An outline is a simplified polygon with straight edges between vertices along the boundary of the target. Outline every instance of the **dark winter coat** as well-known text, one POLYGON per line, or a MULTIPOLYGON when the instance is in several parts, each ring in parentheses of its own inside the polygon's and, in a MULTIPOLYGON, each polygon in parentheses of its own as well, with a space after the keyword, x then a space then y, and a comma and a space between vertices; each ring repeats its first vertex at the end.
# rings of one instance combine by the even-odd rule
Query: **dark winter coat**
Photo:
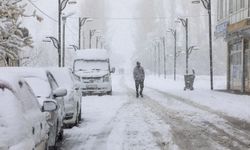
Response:
POLYGON ((133 74, 135 82, 136 81, 144 81, 145 77, 145 75, 143 67, 139 66, 141 67, 136 66, 134 69, 133 74))

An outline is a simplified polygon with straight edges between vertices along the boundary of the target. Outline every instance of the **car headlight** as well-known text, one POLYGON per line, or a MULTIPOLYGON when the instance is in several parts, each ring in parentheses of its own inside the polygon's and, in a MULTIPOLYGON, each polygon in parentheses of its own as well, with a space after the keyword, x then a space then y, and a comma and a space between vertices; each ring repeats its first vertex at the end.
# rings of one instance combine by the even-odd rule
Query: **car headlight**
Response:
POLYGON ((104 77, 103 75, 103 82, 109 82, 110 80, 110 79, 109 75, 105 75, 104 77))

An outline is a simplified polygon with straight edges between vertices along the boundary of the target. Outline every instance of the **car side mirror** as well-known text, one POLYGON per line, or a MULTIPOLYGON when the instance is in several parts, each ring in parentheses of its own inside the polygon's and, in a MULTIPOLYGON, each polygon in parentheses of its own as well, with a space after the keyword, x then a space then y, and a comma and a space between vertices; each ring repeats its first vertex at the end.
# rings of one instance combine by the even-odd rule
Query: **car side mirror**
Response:
POLYGON ((111 70, 111 73, 115 73, 115 69, 114 66, 111 70))
POLYGON ((53 97, 56 97, 54 98, 59 97, 63 97, 67 95, 67 91, 68 90, 59 88, 53 91, 53 97))
POLYGON ((56 102, 52 100, 47 100, 43 102, 42 111, 43 112, 52 112, 56 111, 58 107, 56 102))

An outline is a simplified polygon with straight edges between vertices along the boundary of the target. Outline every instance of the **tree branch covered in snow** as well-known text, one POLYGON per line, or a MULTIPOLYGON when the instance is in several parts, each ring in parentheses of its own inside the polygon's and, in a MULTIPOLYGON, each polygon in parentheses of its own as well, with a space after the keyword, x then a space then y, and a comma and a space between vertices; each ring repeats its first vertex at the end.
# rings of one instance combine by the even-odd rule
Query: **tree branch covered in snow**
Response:
MULTIPOLYGON (((18 57, 19 51, 20 51, 25 47, 32 47, 32 42, 33 44, 32 38, 29 34, 29 30, 26 28, 21 26, 22 22, 22 18, 28 16, 25 14, 25 10, 26 4, 20 3, 23 1, 21 0, 1 0, 0 3, 0 54, 3 59, 7 56, 12 59, 19 59, 18 57)), ((39 17, 37 17, 34 12, 31 16, 36 17, 40 22, 39 17)))

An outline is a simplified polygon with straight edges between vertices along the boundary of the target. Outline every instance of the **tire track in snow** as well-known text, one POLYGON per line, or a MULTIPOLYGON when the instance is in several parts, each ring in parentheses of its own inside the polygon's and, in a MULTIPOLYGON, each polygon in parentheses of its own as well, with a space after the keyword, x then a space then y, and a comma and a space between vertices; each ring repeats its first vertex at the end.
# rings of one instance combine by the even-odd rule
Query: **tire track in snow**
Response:
MULTIPOLYGON (((169 109, 159 103, 155 100, 151 98, 146 96, 143 100, 145 107, 151 108, 154 113, 162 117, 165 122, 170 124, 172 128, 174 138, 177 145, 182 149, 188 150, 199 149, 219 149, 246 150, 250 149, 248 134, 241 130, 235 129, 231 126, 227 124, 221 124, 230 129, 224 131, 225 128, 221 126, 217 126, 207 121, 201 122, 201 125, 194 124, 192 120, 183 114, 177 110, 169 109), (230 133, 227 131, 233 131, 230 133)), ((133 90, 127 86, 126 87, 132 92, 133 90)), ((208 114, 214 115, 216 114, 208 112, 208 114)), ((172 96, 170 100, 175 100, 172 96)), ((169 98, 166 94, 165 97, 169 98)), ((201 111, 205 111, 202 108, 201 111)), ((196 115, 195 113, 190 115, 196 115)), ((191 106, 195 108, 197 107, 191 106)))
POLYGON ((186 104, 202 110, 219 116, 224 119, 228 121, 228 124, 232 126, 237 129, 242 130, 248 135, 250 135, 250 123, 246 121, 235 118, 214 110, 206 106, 195 103, 195 102, 188 99, 177 96, 166 92, 163 92, 159 90, 153 88, 147 87, 147 88, 157 92, 160 94, 164 95, 168 97, 186 104))
POLYGON ((226 129, 221 129, 221 127, 219 127, 208 122, 204 122, 212 128, 222 131, 233 139, 245 147, 250 149, 250 125, 248 122, 235 118, 228 116, 220 112, 215 111, 208 107, 203 105, 201 105, 190 100, 183 98, 167 93, 157 90, 158 89, 148 88, 150 89, 157 92, 158 93, 172 99, 188 105, 195 108, 209 113, 219 117, 226 121, 224 121, 224 127, 228 128, 226 129), (236 137, 238 138, 233 138, 236 137))

